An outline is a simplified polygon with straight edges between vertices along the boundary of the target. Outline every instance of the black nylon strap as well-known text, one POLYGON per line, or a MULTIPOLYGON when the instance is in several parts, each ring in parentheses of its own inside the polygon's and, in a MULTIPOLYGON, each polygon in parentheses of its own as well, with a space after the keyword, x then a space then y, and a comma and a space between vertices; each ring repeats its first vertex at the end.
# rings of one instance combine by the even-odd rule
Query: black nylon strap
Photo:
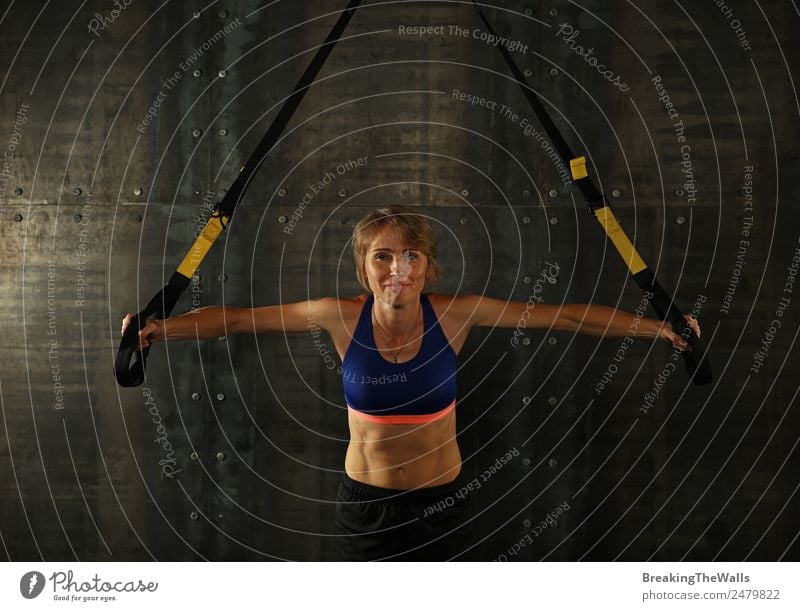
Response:
MULTIPOLYGON (((235 209, 261 165, 282 134, 309 88, 313 83, 362 0, 350 0, 324 42, 320 47, 263 137, 220 202, 215 207, 211 215, 224 219, 223 227, 230 221, 235 209)), ((115 359, 115 376, 119 385, 125 387, 139 386, 144 380, 149 348, 140 352, 136 350, 138 343, 138 333, 149 321, 167 318, 183 292, 189 285, 191 279, 176 271, 172 275, 169 281, 150 301, 144 309, 133 317, 121 340, 115 359)))
MULTIPOLYGON (((691 375, 695 385, 704 385, 713 381, 713 375, 709 361, 706 357, 705 344, 697 336, 667 293, 660 285, 650 269, 646 268, 632 275, 634 280, 643 290, 653 295, 650 301, 660 318, 671 323, 674 331, 683 337, 691 347, 691 351, 684 351, 682 354, 687 372, 691 375)), ((530 86, 508 50, 502 45, 497 45, 515 79, 566 166, 570 168, 570 162, 575 156, 536 94, 530 86)), ((574 181, 581 192, 593 214, 598 209, 609 205, 608 200, 596 186, 589 176, 574 181)), ((475 0, 473 4, 490 34, 499 39, 493 27, 475 0)))

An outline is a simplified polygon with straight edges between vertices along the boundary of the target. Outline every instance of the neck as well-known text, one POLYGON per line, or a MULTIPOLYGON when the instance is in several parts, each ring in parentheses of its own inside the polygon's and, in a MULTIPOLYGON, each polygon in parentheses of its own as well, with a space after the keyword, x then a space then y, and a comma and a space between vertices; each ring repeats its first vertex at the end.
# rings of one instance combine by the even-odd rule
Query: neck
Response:
POLYGON ((417 299, 406 301, 402 303, 389 303, 375 296, 373 303, 373 313, 379 325, 389 339, 404 338, 415 325, 419 323, 421 308, 421 296, 418 295, 417 299))

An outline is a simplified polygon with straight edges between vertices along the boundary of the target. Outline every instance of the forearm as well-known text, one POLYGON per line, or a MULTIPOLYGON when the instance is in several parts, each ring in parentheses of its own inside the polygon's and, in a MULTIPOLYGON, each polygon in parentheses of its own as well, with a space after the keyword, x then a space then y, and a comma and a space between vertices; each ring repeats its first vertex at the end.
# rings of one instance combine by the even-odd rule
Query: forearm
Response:
POLYGON ((570 325, 570 329, 582 333, 596 336, 619 337, 627 336, 634 338, 656 339, 660 337, 663 321, 648 318, 638 317, 628 312, 604 306, 585 304, 568 304, 562 307, 563 314, 570 325))
POLYGON ((159 332, 152 338, 156 341, 190 339, 206 339, 218 337, 237 332, 240 312, 240 308, 236 308, 220 306, 207 306, 179 316, 158 321, 159 332))

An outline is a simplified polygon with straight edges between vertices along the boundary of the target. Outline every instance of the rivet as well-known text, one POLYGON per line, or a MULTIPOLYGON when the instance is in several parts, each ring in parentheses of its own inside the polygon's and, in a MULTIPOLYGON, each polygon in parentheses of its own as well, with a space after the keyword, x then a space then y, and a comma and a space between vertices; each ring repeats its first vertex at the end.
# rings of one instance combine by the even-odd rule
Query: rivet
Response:
POLYGON ((141 196, 143 192, 142 189, 137 187, 133 189, 133 194, 136 196, 141 196))
POLYGON ((198 520, 199 516, 197 512, 191 512, 190 515, 190 519, 194 520, 198 520))
POLYGON ((76 214, 73 216, 73 220, 77 223, 80 223, 82 219, 82 215, 80 214, 76 214))
POLYGON ((341 197, 345 197, 348 195, 348 191, 345 189, 343 188, 338 191, 338 195, 341 197))
POLYGON ((18 213, 19 214, 15 214, 14 217, 15 222, 20 222, 23 220, 23 216, 22 215, 18 213))
POLYGON ((621 191, 618 189, 613 189, 611 193, 612 197, 617 198, 621 196, 621 191))
POLYGON ((228 134, 228 130, 224 128, 223 128, 219 130, 219 135, 224 136, 225 136, 228 134))
POLYGON ((224 515, 220 513, 218 513, 217 516, 218 519, 220 519, 224 518, 224 515))
POLYGON ((280 223, 286 223, 288 219, 286 215, 280 215, 278 219, 280 223))
POLYGON ((524 339, 523 337, 522 344, 526 346, 527 346, 531 344, 531 342, 530 338, 525 337, 524 339))
POLYGON ((228 16, 228 12, 225 10, 220 10, 219 13, 219 17, 221 18, 225 18, 228 16))
POLYGON ((227 70, 223 69, 220 69, 218 72, 218 76, 222 78, 226 77, 227 75, 227 70))
POLYGON ((531 402, 532 397, 530 396, 524 396, 523 399, 523 404, 526 405, 531 402))
POLYGON ((287 195, 287 190, 284 188, 280 188, 278 191, 278 195, 279 197, 283 197, 287 195))
POLYGON ((678 216, 675 220, 676 223, 680 225, 680 224, 684 224, 686 220, 684 216, 678 216))
POLYGON ((680 189, 676 189, 678 190, 675 190, 675 195, 679 197, 681 197, 684 195, 684 191, 680 189))
POLYGON ((194 194, 199 196, 201 193, 201 191, 199 190, 195 190, 194 194))
POLYGON ((18 187, 14 189, 14 194, 18 196, 23 194, 23 189, 19 187, 18 187))
POLYGON ((528 189, 524 189, 522 192, 522 196, 526 198, 530 197, 531 193, 532 192, 528 189))
POLYGON ((462 189, 461 194, 463 197, 467 197, 470 195, 470 191, 469 190, 465 188, 466 189, 462 189))
POLYGON ((532 76, 533 72, 532 69, 528 68, 524 70, 524 74, 529 77, 532 76))
POLYGON ((528 519, 524 519, 522 523, 524 528, 530 528, 531 524, 531 521, 528 519))
POLYGON ((552 76, 556 76, 560 73, 559 72, 558 68, 553 67, 549 70, 549 74, 552 76))
POLYGON ((221 393, 218 393, 216 396, 217 400, 220 401, 224 401, 226 397, 225 394, 221 393))
POLYGON ((190 459, 193 460, 198 460, 198 455, 196 452, 192 452, 190 455, 190 459))
POLYGON ((552 216, 551 218, 550 216, 549 223, 552 225, 557 225, 559 222, 558 218, 554 216, 552 216))
POLYGON ((557 16, 559 13, 558 9, 556 7, 552 7, 549 12, 551 16, 557 16))
POLYGON ((553 396, 550 396, 547 401, 552 406, 556 405, 557 401, 557 398, 553 396))
POLYGON ((199 69, 195 69, 193 72, 193 76, 195 77, 199 77, 202 75, 202 71, 199 69))
POLYGON ((73 189, 72 194, 75 196, 79 196, 82 194, 82 190, 81 189, 76 187, 76 188, 73 189))
POLYGON ((468 223, 468 219, 465 217, 461 217, 460 222, 463 226, 464 225, 468 223))
POLYGON ((529 216, 523 216, 522 220, 524 224, 530 224, 531 220, 529 216))
POLYGON ((522 462, 523 466, 527 467, 530 466, 531 462, 531 460, 530 459, 526 457, 527 458, 523 458, 522 462))
POLYGON ((558 462, 555 458, 551 458, 550 460, 549 458, 548 464, 551 468, 555 468, 558 464, 558 462))
POLYGON ((528 8, 524 10, 524 14, 527 16, 533 15, 532 14, 532 9, 528 8))
POLYGON ((530 284, 532 282, 532 278, 529 276, 524 276, 523 278, 523 282, 526 284, 530 284))
POLYGON ((222 282, 228 281, 227 280, 227 274, 226 274, 223 273, 218 275, 218 280, 222 282))
POLYGON ((548 191, 549 196, 553 198, 557 197, 559 194, 557 189, 553 188, 548 191))
POLYGON ((226 457, 227 456, 223 453, 225 452, 218 452, 216 456, 217 460, 220 461, 224 461, 226 457))
POLYGON ((554 337, 549 337, 548 340, 549 344, 554 345, 557 343, 557 339, 554 337))
POLYGON ((200 137, 202 133, 202 132, 200 129, 196 128, 191 131, 193 137, 200 137))
POLYGON ((134 222, 139 223, 143 222, 142 221, 142 216, 138 214, 134 214, 133 217, 134 222))
POLYGON ((195 392, 191 395, 192 400, 197 401, 201 399, 201 395, 199 393, 195 392))

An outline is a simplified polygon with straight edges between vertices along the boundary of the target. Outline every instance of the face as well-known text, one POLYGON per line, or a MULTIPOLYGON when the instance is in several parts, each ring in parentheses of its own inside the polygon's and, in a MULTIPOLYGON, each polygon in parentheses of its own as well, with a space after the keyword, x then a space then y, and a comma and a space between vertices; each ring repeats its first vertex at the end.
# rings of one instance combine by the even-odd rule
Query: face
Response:
POLYGON ((368 283, 376 298, 391 304, 411 303, 419 300, 419 296, 423 290, 428 270, 428 258, 420 250, 405 243, 401 235, 390 227, 386 227, 375 238, 368 248, 365 263, 368 283))

